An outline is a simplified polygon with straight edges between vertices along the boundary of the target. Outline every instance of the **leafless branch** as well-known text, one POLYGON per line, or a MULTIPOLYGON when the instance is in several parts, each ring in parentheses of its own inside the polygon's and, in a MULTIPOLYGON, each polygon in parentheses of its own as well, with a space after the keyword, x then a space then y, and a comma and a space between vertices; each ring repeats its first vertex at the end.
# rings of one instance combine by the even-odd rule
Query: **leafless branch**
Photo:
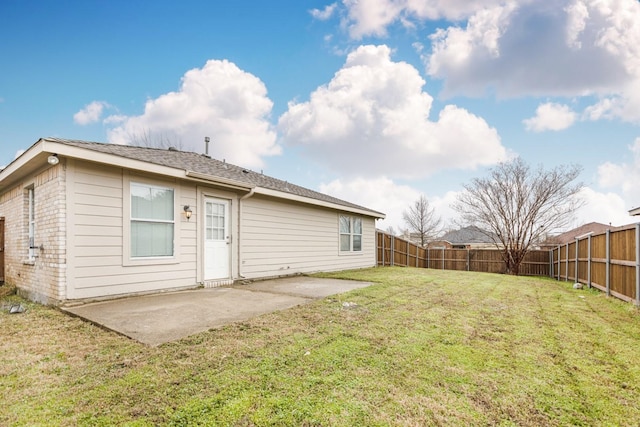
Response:
POLYGON ((518 274, 520 263, 533 244, 541 241, 548 234, 569 224, 575 212, 583 203, 576 197, 583 185, 574 182, 582 170, 578 165, 560 166, 546 171, 542 167, 532 170, 520 157, 509 162, 501 163, 491 170, 487 178, 474 178, 471 183, 464 186, 464 191, 452 207, 458 212, 466 223, 476 225, 492 239, 497 248, 501 249, 509 273, 518 274))
POLYGON ((419 235, 421 245, 423 246, 429 241, 434 239, 441 231, 441 218, 436 216, 426 197, 421 195, 408 210, 403 212, 403 219, 410 232, 419 235))

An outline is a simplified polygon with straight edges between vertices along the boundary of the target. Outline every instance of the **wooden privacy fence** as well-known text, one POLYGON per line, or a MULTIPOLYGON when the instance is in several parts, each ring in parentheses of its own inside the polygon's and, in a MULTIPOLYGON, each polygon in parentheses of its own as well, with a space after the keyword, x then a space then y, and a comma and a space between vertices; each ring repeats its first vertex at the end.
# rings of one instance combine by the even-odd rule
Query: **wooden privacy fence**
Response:
POLYGON ((614 230, 608 230, 604 234, 579 236, 575 241, 558 247, 552 250, 553 269, 552 276, 559 280, 573 281, 585 284, 589 287, 595 287, 617 298, 640 305, 640 244, 640 223, 614 230))
MULTIPOLYGON (((506 266, 498 249, 467 249, 423 248, 406 240, 377 230, 377 266, 406 266, 437 269, 498 273, 506 273, 506 266)), ((551 276, 550 252, 546 250, 537 250, 528 253, 520 268, 520 275, 541 276, 551 276)))

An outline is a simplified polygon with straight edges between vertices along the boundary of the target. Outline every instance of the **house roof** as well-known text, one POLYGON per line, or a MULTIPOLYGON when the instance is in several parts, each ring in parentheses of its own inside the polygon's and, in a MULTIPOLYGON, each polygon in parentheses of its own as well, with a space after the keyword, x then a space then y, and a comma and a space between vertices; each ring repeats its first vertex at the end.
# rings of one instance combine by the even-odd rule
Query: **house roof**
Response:
MULTIPOLYGON (((351 211, 378 218, 385 218, 384 214, 353 203, 349 202, 281 180, 201 154, 173 149, 163 149, 54 138, 41 138, 20 157, 27 155, 32 151, 31 156, 35 157, 40 152, 55 153, 62 157, 73 157, 113 164, 116 159, 130 159, 142 170, 148 170, 144 165, 156 165, 162 168, 153 171, 159 173, 169 173, 165 168, 181 172, 178 176, 187 179, 205 181, 276 197, 351 211), (102 153, 109 157, 94 157, 88 156, 82 153, 102 153), (40 145, 40 151, 36 148, 40 145)), ((11 173, 17 168, 13 165, 21 158, 19 158, 0 172, 0 185, 5 171, 11 173)))
POLYGON ((552 237, 548 239, 546 243, 557 244, 562 245, 574 242, 577 237, 583 236, 589 233, 598 234, 604 233, 608 229, 612 229, 611 225, 607 225, 602 223, 595 222, 591 222, 552 237))
POLYGON ((475 226, 468 226, 457 230, 449 231, 439 238, 440 241, 446 241, 452 244, 472 244, 474 243, 491 244, 495 243, 485 233, 475 226))

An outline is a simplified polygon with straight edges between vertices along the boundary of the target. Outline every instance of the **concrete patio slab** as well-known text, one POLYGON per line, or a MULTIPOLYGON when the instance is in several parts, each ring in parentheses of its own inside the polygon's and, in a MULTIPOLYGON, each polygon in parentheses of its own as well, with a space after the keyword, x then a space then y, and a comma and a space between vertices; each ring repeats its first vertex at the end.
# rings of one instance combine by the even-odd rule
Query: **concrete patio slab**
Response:
POLYGON ((246 320, 259 315, 308 303, 316 299, 372 285, 370 283, 345 280, 323 279, 302 276, 296 277, 256 282, 245 285, 173 292, 131 297, 76 306, 62 307, 64 311, 146 344, 155 346, 235 322, 246 320))
POLYGON ((279 279, 260 281, 255 282, 245 285, 237 285, 233 288, 238 289, 275 293, 308 298, 321 298, 365 287, 370 286, 371 282, 365 282, 345 280, 307 277, 289 277, 279 279))

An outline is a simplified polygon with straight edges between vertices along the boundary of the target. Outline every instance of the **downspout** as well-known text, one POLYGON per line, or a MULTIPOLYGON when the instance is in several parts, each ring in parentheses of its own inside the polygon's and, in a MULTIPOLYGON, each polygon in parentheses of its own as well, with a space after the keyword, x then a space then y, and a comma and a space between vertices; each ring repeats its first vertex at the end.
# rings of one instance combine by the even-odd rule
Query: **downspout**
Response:
POLYGON ((237 238, 238 264, 238 275, 241 279, 245 279, 245 277, 242 273, 242 255, 241 246, 242 248, 241 230, 243 226, 242 215, 242 209, 243 201, 253 196, 255 192, 255 187, 250 189, 250 191, 239 199, 238 210, 238 234, 237 238))

